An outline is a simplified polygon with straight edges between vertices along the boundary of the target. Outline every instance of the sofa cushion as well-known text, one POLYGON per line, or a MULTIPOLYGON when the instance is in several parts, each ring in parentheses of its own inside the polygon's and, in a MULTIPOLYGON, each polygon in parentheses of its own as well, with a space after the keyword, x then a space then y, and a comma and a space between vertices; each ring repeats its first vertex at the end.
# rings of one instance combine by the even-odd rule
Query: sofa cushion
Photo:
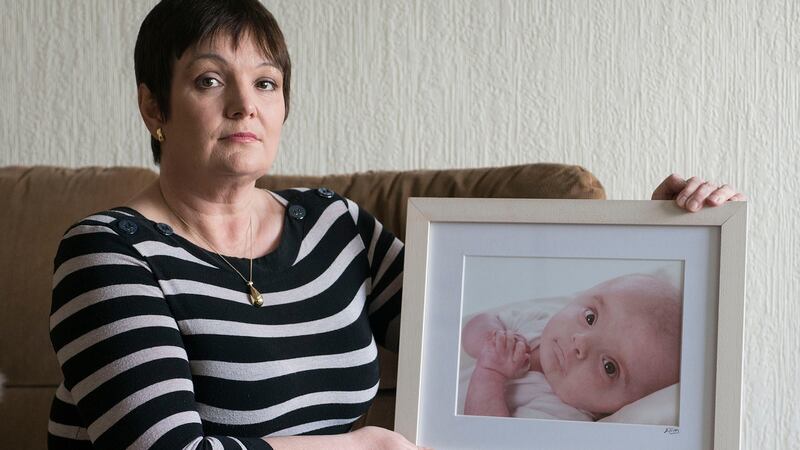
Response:
POLYGON ((93 168, 73 169, 49 167, 6 167, 0 169, 0 197, 5 204, 0 215, 0 247, 3 251, 0 261, 0 291, 4 297, 0 303, 0 367, 6 374, 9 385, 55 385, 61 382, 61 376, 48 335, 53 261, 58 244, 67 228, 79 219, 97 211, 121 204, 156 178, 154 171, 138 168, 93 168))
POLYGON ((3 441, 2 448, 19 450, 26 449, 47 449, 47 441, 48 413, 56 388, 54 387, 15 387, 7 389, 5 400, 0 403, 0 430, 3 434, 3 441))

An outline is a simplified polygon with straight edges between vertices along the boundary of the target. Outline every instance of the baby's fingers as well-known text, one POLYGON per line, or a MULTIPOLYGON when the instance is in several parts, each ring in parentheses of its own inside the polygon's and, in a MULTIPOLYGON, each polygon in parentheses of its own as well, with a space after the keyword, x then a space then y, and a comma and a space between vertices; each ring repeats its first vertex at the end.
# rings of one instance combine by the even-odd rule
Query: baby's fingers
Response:
POLYGON ((496 330, 498 331, 494 331, 490 337, 490 340, 488 344, 493 349, 495 353, 501 353, 505 345, 505 332, 501 330, 496 330))
POLYGON ((509 336, 507 332, 503 330, 499 330, 495 332, 493 338, 493 342, 495 350, 499 353, 502 354, 513 349, 513 343, 509 343, 509 336))
POLYGON ((530 357, 527 351, 527 346, 524 342, 520 341, 516 341, 513 352, 512 361, 516 364, 524 361, 530 357))

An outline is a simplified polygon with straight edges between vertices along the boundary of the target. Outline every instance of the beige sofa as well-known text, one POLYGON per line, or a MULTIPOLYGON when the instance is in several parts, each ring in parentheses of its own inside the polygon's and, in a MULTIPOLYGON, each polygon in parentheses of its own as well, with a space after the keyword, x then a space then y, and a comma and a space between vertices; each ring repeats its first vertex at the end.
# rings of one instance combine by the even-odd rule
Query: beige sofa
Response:
MULTIPOLYGON (((59 240, 69 225, 90 213, 120 205, 156 178, 156 172, 141 168, 114 168, 2 167, 0 171, 0 250, 0 369, 7 377, 6 395, 0 405, 0 435, 3 441, 2 449, 45 449, 49 406, 61 376, 48 336, 52 263, 59 240)), ((269 176, 258 181, 263 188, 276 189, 295 186, 326 186, 354 200, 371 212, 402 239, 404 235, 406 201, 409 196, 454 197, 605 198, 603 187, 591 173, 580 167, 551 164, 531 164, 526 165, 484 169, 364 173, 321 177, 269 176)), ((379 395, 370 411, 360 422, 392 428, 393 423, 396 373, 396 354, 381 352, 382 383, 379 395)))

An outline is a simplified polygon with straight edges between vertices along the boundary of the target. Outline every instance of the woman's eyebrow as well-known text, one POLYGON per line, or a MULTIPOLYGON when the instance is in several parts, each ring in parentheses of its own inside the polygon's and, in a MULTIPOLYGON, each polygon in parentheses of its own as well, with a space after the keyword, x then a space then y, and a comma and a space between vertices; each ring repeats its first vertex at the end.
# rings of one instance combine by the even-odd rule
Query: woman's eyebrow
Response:
MULTIPOLYGON (((228 61, 223 57, 216 53, 204 53, 195 56, 189 64, 189 68, 190 67, 202 60, 207 59, 213 60, 224 66, 229 65, 228 61)), ((264 60, 262 63, 257 65, 256 67, 271 67, 280 70, 280 69, 276 64, 269 60, 264 60)))
POLYGON ((218 62, 223 65, 228 65, 227 60, 218 54, 214 53, 205 53, 195 56, 188 66, 191 66, 202 60, 206 59, 210 59, 218 62))

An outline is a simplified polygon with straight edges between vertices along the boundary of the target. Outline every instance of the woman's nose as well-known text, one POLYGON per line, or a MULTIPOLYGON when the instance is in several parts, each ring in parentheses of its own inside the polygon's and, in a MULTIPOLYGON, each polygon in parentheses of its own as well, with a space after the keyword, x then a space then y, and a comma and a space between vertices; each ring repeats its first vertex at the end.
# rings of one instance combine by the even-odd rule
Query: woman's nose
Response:
POLYGON ((231 83, 228 87, 228 96, 226 108, 226 116, 231 119, 240 119, 248 117, 254 117, 256 113, 256 108, 252 97, 252 93, 244 86, 238 83, 231 83))

